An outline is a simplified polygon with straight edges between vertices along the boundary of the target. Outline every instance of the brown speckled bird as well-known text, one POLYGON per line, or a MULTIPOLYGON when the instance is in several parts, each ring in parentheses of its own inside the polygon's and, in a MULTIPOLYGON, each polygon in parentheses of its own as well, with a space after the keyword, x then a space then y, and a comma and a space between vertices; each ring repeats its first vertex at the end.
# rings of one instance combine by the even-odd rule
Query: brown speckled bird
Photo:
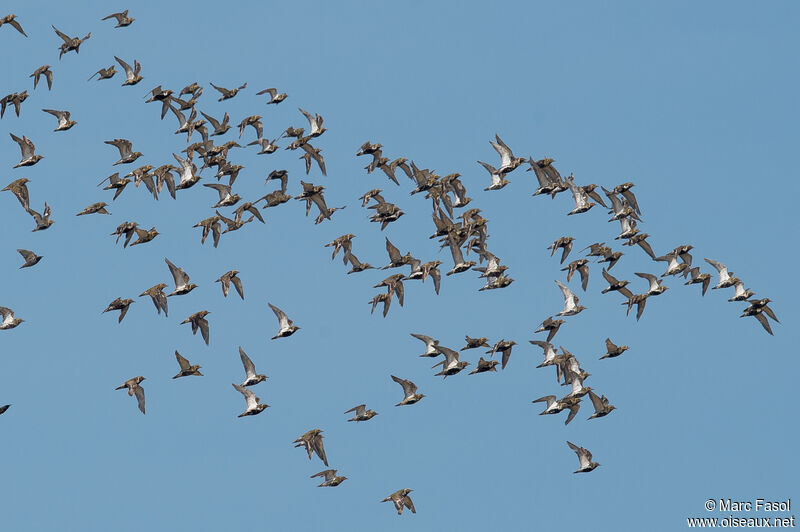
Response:
POLYGON ((214 282, 221 282, 222 291, 225 298, 227 297, 230 289, 230 285, 232 284, 243 301, 244 297, 241 280, 238 276, 238 270, 229 270, 214 282))
POLYGON ((192 329, 192 335, 196 334, 198 329, 199 329, 204 340, 207 346, 209 343, 209 324, 205 317, 211 312, 204 310, 202 310, 191 315, 181 322, 181 324, 191 323, 192 329))
POLYGON ((314 478, 324 476, 325 480, 317 487, 333 487, 337 486, 348 478, 345 476, 337 476, 336 474, 338 470, 332 469, 328 469, 315 474, 309 478, 314 478))
POLYGON ((356 422, 367 421, 379 413, 372 410, 367 410, 365 404, 361 404, 348 410, 343 413, 347 414, 355 411, 354 417, 348 419, 348 422, 356 422))
POLYGON ((118 323, 121 323, 128 311, 130 304, 134 302, 132 299, 123 299, 118 297, 109 304, 103 313, 116 310, 120 310, 120 314, 118 319, 118 323))
POLYGON ((191 365, 189 361, 185 358, 176 350, 175 355, 176 359, 179 364, 180 368, 180 372, 173 377, 174 380, 181 377, 194 376, 203 376, 203 374, 198 371, 202 366, 198 365, 191 365))
POLYGON ((144 391, 140 384, 146 378, 142 376, 137 376, 126 381, 120 386, 114 389, 118 390, 128 388, 128 396, 136 396, 139 409, 145 415, 145 396, 144 391))
POLYGON ((410 509, 412 513, 416 513, 416 511, 413 503, 408 494, 414 490, 408 489, 401 489, 385 498, 380 502, 385 502, 392 501, 397 511, 398 515, 402 515, 404 508, 410 509))
POLYGON ((308 453, 309 461, 312 457, 315 452, 327 467, 328 463, 322 440, 323 438, 321 429, 312 429, 307 432, 294 441, 296 447, 304 447, 308 453))

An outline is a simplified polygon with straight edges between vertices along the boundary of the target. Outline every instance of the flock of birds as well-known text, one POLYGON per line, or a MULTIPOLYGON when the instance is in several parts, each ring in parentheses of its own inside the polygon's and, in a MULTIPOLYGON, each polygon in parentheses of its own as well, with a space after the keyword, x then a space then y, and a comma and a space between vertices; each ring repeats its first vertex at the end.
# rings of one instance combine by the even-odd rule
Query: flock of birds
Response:
MULTIPOLYGON (((575 356, 562 346, 560 354, 552 342, 565 320, 586 310, 568 283, 579 273, 581 290, 587 291, 591 257, 596 257, 607 285, 601 293, 618 292, 628 314, 636 306, 636 320, 641 318, 648 300, 667 291, 662 279, 681 276, 687 285, 700 283, 704 297, 712 276, 693 264, 690 245, 680 245, 659 257, 638 227, 642 213, 629 181, 609 190, 601 186, 576 184, 572 174, 564 178, 554 165, 554 160, 516 157, 498 135, 490 143, 501 159, 496 166, 478 160, 491 179, 485 191, 498 191, 507 185, 511 174, 526 163, 539 182, 534 196, 570 192, 575 206, 566 215, 584 214, 597 205, 610 209, 611 222, 620 221, 622 246, 638 246, 655 262, 666 262, 666 270, 660 275, 642 272, 635 275, 647 281, 647 289, 634 294, 627 280, 619 280, 609 272, 624 254, 600 241, 586 246, 587 255, 567 263, 565 282, 555 281, 564 298, 564 308, 544 320, 535 332, 547 332, 546 340, 529 340, 543 351, 544 360, 538 367, 555 366, 557 382, 571 389, 565 396, 547 395, 532 402, 545 404, 543 415, 568 411, 566 425, 578 414, 582 399, 588 394, 594 411, 588 419, 603 418, 616 409, 605 395, 599 395, 583 383, 589 376, 575 356)), ((205 168, 215 168, 216 182, 202 185, 218 193, 218 201, 210 207, 215 212, 193 226, 202 229, 201 244, 211 235, 214 248, 225 234, 256 220, 266 223, 259 209, 274 208, 290 201, 288 171, 271 170, 265 182, 279 181, 280 187, 253 201, 246 201, 233 191, 234 183, 243 166, 228 159, 230 150, 243 147, 234 139, 217 145, 212 138, 225 135, 233 128, 227 113, 219 120, 195 108, 205 88, 194 82, 177 92, 156 85, 146 103, 161 103, 161 119, 171 112, 179 122, 176 134, 187 134, 187 147, 172 156, 177 164, 142 165, 121 176, 117 171, 99 183, 117 199, 131 182, 144 185, 156 200, 165 188, 174 200, 178 192, 197 185, 205 168), (218 210, 237 206, 227 216, 218 210), (189 144, 194 134, 202 139, 189 144)), ((430 236, 450 251, 453 264, 444 277, 475 270, 485 282, 478 291, 503 289, 513 282, 500 258, 489 250, 488 222, 477 208, 465 208, 472 202, 458 172, 442 176, 403 157, 385 158, 382 144, 366 141, 355 155, 371 158, 365 172, 381 171, 397 187, 403 174, 412 182, 411 196, 421 193, 431 201, 434 231, 430 236)), ((274 154, 281 139, 291 139, 284 149, 300 151, 307 176, 315 167, 326 176, 325 161, 320 148, 313 145, 325 132, 323 116, 300 109, 309 127, 289 127, 274 139, 264 138, 261 115, 247 116, 238 123, 239 139, 250 127, 257 137, 246 146, 257 146, 260 154, 274 154)), ((445 358, 433 366, 444 379, 454 376, 472 364, 459 358, 464 351, 485 348, 490 360, 480 357, 470 375, 505 370, 516 342, 504 338, 492 343, 485 337, 467 337, 461 350, 450 349, 429 335, 411 333, 426 346, 420 357, 445 358)), ((404 281, 431 279, 437 296, 442 280, 440 260, 423 261, 385 239, 388 262, 381 270, 408 268, 373 285, 382 289, 368 302, 373 312, 380 304, 386 317, 393 299, 404 306, 404 281)), ((754 299, 754 293, 721 262, 705 259, 719 274, 714 289, 735 288, 729 301, 749 303, 741 315, 756 318, 766 331, 772 335, 770 320, 778 321, 766 298, 754 299)), ((188 295, 196 286, 184 269, 165 258, 175 289, 166 294, 167 283, 160 282, 138 295, 150 297, 158 313, 168 316, 168 297, 188 295)), ((238 417, 258 415, 268 408, 252 389, 268 377, 260 373, 242 348, 238 347, 246 378, 232 387, 244 396, 246 408, 238 417)), ((370 221, 380 224, 381 231, 405 214, 400 207, 386 200, 378 187, 361 195, 361 206, 372 212, 370 221)), ((35 224, 33 232, 49 229, 54 223, 46 200, 41 214, 32 208, 27 178, 19 177, 1 190, 11 192, 35 224)), ((322 186, 301 180, 302 191, 293 198, 305 203, 306 217, 316 207, 316 225, 330 219, 334 213, 346 207, 328 207, 322 186)), ((347 275, 377 268, 355 257, 352 234, 344 234, 326 245, 332 248, 332 261, 341 252, 347 275)), ((137 222, 124 221, 110 234, 125 247, 148 243, 160 235, 156 228, 144 229, 137 222)), ((321 429, 314 428, 293 441, 328 466, 321 429)), ((11 134, 11 139, 19 145, 22 159, 13 168, 30 167, 43 160, 30 137, 11 134)), ((119 159, 111 165, 130 165, 143 156, 128 139, 116 138, 105 142, 119 151, 119 159)), ((200 310, 182 320, 209 345, 210 329, 207 310, 200 310)), ((403 398, 396 406, 414 405, 425 397, 411 380, 391 375, 391 379, 402 387, 403 398)), ((287 338, 300 329, 280 307, 268 302, 280 326, 272 339, 287 338)), ((145 414, 144 376, 135 376, 118 387, 136 398, 139 410, 145 414)), ((29 95, 25 89, 0 99, 0 119, 12 105, 17 117, 29 95)), ((244 289, 237 270, 230 270, 217 279, 226 298, 232 284, 237 294, 244 300, 244 289)), ((136 85, 143 79, 141 63, 134 59, 133 65, 115 56, 126 75, 122 86, 136 85)), ((73 38, 52 27, 60 39, 59 57, 78 49, 91 35, 73 38)), ((586 448, 566 442, 578 456, 580 467, 575 473, 592 471, 599 465, 586 448)), ((417 513, 406 487, 386 497, 401 515, 406 508, 417 513)), ((172 379, 201 375, 200 367, 175 351, 179 371, 172 379)), ((564 235, 548 247, 552 257, 561 249, 560 264, 569 258, 575 239, 564 235)), ((77 124, 68 110, 42 109, 57 118, 56 132, 68 131, 77 124)), ((23 323, 10 307, 0 307, 0 330, 11 330, 23 323)), ((336 487, 348 478, 328 468, 311 477, 324 479, 319 487, 336 487)), ((103 312, 118 311, 121 323, 135 299, 119 297, 109 303, 103 312)), ((362 403, 344 412, 354 416, 347 421, 366 422, 378 414, 362 403)), ((54 72, 45 64, 31 74, 34 90, 43 76, 51 90, 54 72)), ((630 348, 607 339, 603 359, 618 357, 630 348)), ((220 102, 234 98, 247 84, 230 89, 212 84, 220 102)), ((107 202, 96 202, 76 215, 110 215, 107 202)), ((266 104, 280 105, 288 96, 272 87, 256 93, 269 96, 266 104)), ((19 268, 32 268, 43 258, 30 250, 18 249, 25 263, 19 268)), ((127 27, 135 20, 125 11, 102 18, 116 20, 116 27, 127 27)), ((117 73, 114 65, 100 69, 88 79, 111 80, 117 73)), ((0 19, 0 27, 7 24, 28 37, 12 13, 0 19)), ((0 406, 1 415, 11 405, 0 406)))

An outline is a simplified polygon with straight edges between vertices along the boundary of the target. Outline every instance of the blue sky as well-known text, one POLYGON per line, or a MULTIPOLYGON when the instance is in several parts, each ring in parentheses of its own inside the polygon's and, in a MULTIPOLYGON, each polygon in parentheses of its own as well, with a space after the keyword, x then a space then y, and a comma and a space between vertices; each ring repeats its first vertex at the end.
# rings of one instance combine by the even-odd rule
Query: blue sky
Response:
MULTIPOLYGON (((387 530, 680 529, 688 516, 717 516, 702 509, 707 498, 783 500, 797 495, 797 290, 790 282, 799 255, 790 235, 799 226, 796 212, 797 6, 787 1, 760 5, 737 2, 505 4, 495 11, 476 1, 420 4, 144 2, 127 5, 136 22, 120 30, 101 17, 126 7, 91 1, 77 7, 30 1, 10 6, 30 38, 0 27, 3 94, 28 89, 19 119, 8 109, 0 124, 4 184, 28 176, 32 209, 51 204, 55 225, 40 233, 10 193, 0 194, 2 304, 27 322, 0 335, 0 404, 14 404, 1 418, 3 530, 216 530, 238 528, 387 530), (564 325, 553 342, 574 353, 591 376, 586 382, 618 408, 604 419, 588 421, 589 401, 566 428, 562 416, 541 416, 532 399, 562 392, 551 368, 537 369, 541 351, 528 343, 540 321, 562 309, 559 263, 545 248, 560 236, 576 237, 574 252, 598 240, 626 253, 611 272, 645 290, 635 272, 662 273, 666 266, 612 240, 619 230, 600 208, 570 218, 571 198, 533 197, 534 174, 515 170, 506 189, 484 193, 490 177, 475 161, 498 162, 489 142, 498 133, 518 156, 553 157, 562 174, 607 187, 633 180, 649 240, 659 255, 685 242, 705 272, 704 256, 723 262, 772 306, 780 319, 771 338, 753 318, 738 318, 745 304, 727 302, 733 290, 707 292, 668 277, 666 294, 649 302, 641 322, 626 316, 618 294, 602 295, 601 267, 592 263, 588 292, 570 283, 588 309, 564 325), (158 84, 177 90, 196 80, 206 88, 197 108, 217 118, 228 111, 234 124, 253 113, 263 115, 265 136, 276 137, 288 126, 307 126, 297 107, 323 115, 328 131, 315 142, 326 158, 328 177, 306 173, 296 151, 257 156, 255 147, 230 151, 229 160, 244 165, 233 189, 250 201, 274 189, 263 180, 274 168, 290 171, 289 194, 299 194, 301 179, 325 186, 327 205, 348 207, 318 226, 297 201, 264 212, 265 220, 224 236, 216 250, 191 225, 213 214, 216 192, 199 186, 154 201, 143 188, 130 187, 115 201, 95 184, 116 170, 117 151, 102 141, 127 137, 144 156, 132 166, 169 164, 186 143, 172 116, 159 121, 159 104, 143 104, 147 91, 158 84), (350 275, 323 245, 341 234, 355 233, 353 252, 363 261, 385 265, 384 237, 421 259, 453 264, 431 235, 430 204, 402 176, 399 188, 354 155, 365 139, 382 143, 387 158, 405 157, 442 175, 456 171, 489 224, 489 249, 510 266, 511 287, 482 293, 475 271, 445 278, 438 298, 429 283, 406 282, 405 308, 393 303, 387 319, 368 313, 374 284, 395 271, 350 275), (508 368, 495 374, 458 375, 441 382, 412 332, 427 334, 458 350, 466 335, 517 341, 508 368), (326 468, 290 442, 314 427, 323 429, 329 463, 349 479, 336 489, 321 489, 309 476, 326 468), (270 379, 253 390, 272 407, 257 417, 237 419, 245 403, 229 383, 243 381, 238 345, 270 379), (168 319, 138 294, 160 281, 173 285, 164 257, 185 269, 198 289, 171 299, 168 319), (381 233, 356 198, 375 187, 407 213, 381 233), (145 79, 135 87, 120 87, 121 79, 85 82, 92 73, 115 62, 113 56, 140 61, 145 79), (124 250, 108 233, 128 219, 161 231, 153 242, 124 250), (11 170, 20 155, 7 133, 30 136, 44 159, 34 167, 11 170), (134 375, 146 376, 147 416, 117 386, 134 375), (380 499, 407 486, 419 513, 400 517, 380 499), (290 338, 270 341, 278 325, 266 301, 283 308, 302 330, 290 338), (417 405, 395 408, 403 393, 389 375, 412 379, 427 396, 417 405), (223 297, 216 278, 232 268, 240 270, 246 298, 223 297), (602 466, 588 475, 572 475, 579 464, 566 439, 589 448, 602 466), (211 311, 209 347, 180 320, 201 309, 211 311), (53 24, 67 34, 93 37, 60 60, 53 24), (202 369, 206 376, 174 380, 176 349, 202 369), (29 73, 47 62, 54 72, 53 90, 33 89, 29 73), (343 411, 364 402, 380 414, 368 423, 347 423, 343 411), (55 120, 41 108, 68 109, 79 125, 54 134, 55 120), (117 296, 136 299, 123 323, 102 309, 117 296), (600 361, 606 337, 632 348, 620 358, 600 361), (219 104, 210 82, 230 88, 249 83, 236 98, 219 104), (290 97, 276 107, 254 92, 274 85, 290 97), (19 271, 19 247, 45 256, 36 267, 19 271), (112 217, 74 215, 96 201, 107 201, 112 217)), ((481 354, 476 349, 462 356, 474 365, 481 354)), ((216 182, 207 168, 200 183, 216 182)))

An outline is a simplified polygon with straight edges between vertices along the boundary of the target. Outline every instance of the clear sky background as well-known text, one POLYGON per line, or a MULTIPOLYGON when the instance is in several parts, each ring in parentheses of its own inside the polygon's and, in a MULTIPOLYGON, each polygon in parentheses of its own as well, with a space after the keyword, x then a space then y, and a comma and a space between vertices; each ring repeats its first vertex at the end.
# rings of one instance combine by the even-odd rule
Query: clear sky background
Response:
MULTIPOLYGON (((800 496, 797 490, 797 247, 798 6, 792 2, 536 3, 437 2, 388 5, 372 2, 142 2, 125 4, 33 2, 8 3, 30 38, 7 26, 0 28, 1 93, 29 90, 19 119, 9 109, 0 123, 1 185, 28 176, 32 209, 50 203, 55 225, 40 233, 10 193, 0 194, 0 305, 11 307, 27 322, 0 335, 0 404, 14 404, 0 419, 2 467, 0 527, 4 530, 500 530, 680 530, 687 516, 718 516, 702 509, 706 498, 783 499, 800 496), (577 355, 592 387, 618 407, 608 418, 589 421, 590 401, 566 428, 563 416, 539 416, 538 396, 566 393, 529 340, 542 320, 563 308, 554 279, 566 280, 546 247, 561 235, 577 238, 570 260, 585 246, 601 240, 626 253, 611 272, 645 291, 635 272, 664 272, 638 248, 621 247, 602 207, 570 218, 571 197, 531 197, 536 179, 520 167, 501 191, 483 192, 490 178, 475 160, 499 161, 489 142, 497 132, 519 156, 553 157, 562 174, 607 187, 633 180, 649 239, 658 254, 692 243, 695 263, 716 276, 704 256, 724 262, 760 297, 770 297, 780 322, 770 337, 753 318, 738 318, 745 304, 727 302, 733 289, 707 292, 668 277, 666 294, 650 301, 640 322, 625 315, 619 294, 602 295, 601 265, 592 264, 588 292, 570 283, 588 310, 569 319, 553 342, 577 355), (290 171, 289 194, 299 194, 301 179, 325 186, 327 205, 348 207, 318 226, 297 201, 264 211, 265 220, 224 236, 216 250, 191 225, 213 214, 216 192, 200 186, 156 200, 131 184, 116 202, 96 184, 114 171, 168 163, 187 145, 172 116, 159 120, 160 104, 143 104, 147 91, 159 84, 177 91, 195 80, 206 88, 197 108, 215 117, 263 115, 265 137, 276 138, 288 125, 308 127, 297 107, 323 115, 328 131, 313 144, 323 149, 329 176, 305 172, 295 150, 257 156, 255 147, 231 150, 228 160, 245 165, 233 189, 250 201, 274 189, 263 180, 274 168, 290 171), (368 311, 373 285, 397 270, 350 275, 323 245, 341 234, 355 233, 353 252, 364 262, 387 264, 384 237, 424 261, 438 259, 450 270, 451 256, 432 239, 431 206, 403 176, 398 187, 354 154, 365 140, 383 143, 385 156, 408 158, 443 175, 456 171, 489 224, 489 249, 501 258, 515 282, 507 289, 483 292, 476 271, 445 278, 438 298, 431 283, 406 282, 405 308, 393 303, 387 319, 368 311), (458 350, 466 335, 517 341, 505 371, 438 378, 412 332, 427 334, 458 350), (256 417, 237 419, 245 403, 230 383, 244 380, 236 346, 242 346, 269 380, 253 389, 271 408, 256 417), (168 319, 138 294, 158 282, 173 284, 164 257, 183 267, 199 287, 189 295, 170 298, 168 319), (333 490, 307 477, 326 468, 291 442, 310 428, 322 428, 330 465, 349 479, 333 490), (407 213, 381 233, 357 198, 376 186, 407 213), (103 82, 85 79, 115 59, 140 60, 144 82, 121 88, 122 74, 103 82), (153 242, 124 250, 108 233, 128 219, 161 232, 153 242), (20 153, 7 133, 29 136, 45 159, 30 169, 12 169, 20 153), (119 154, 103 140, 129 138, 144 156, 132 166, 112 167, 119 154), (288 339, 269 341, 278 325, 266 301, 282 307, 302 330, 288 339), (146 376, 147 415, 117 386, 134 375, 146 376), (240 270, 246 298, 223 297, 216 278, 231 268, 240 270), (202 308, 210 311, 211 346, 179 321, 202 308), (395 409, 403 394, 390 375, 412 379, 427 396, 416 405, 395 409), (573 475, 579 461, 564 441, 586 446, 603 466, 588 475, 573 475), (400 516, 381 498, 407 486, 419 513, 400 516), (53 25, 70 35, 93 37, 60 60, 53 25), (29 74, 45 62, 53 66, 54 87, 33 90, 29 74), (368 423, 347 423, 343 411, 364 402, 380 414, 368 423), (206 374, 174 381, 176 349, 206 374), (123 323, 102 309, 117 296, 136 299, 123 323), (55 134, 55 120, 41 108, 68 109, 78 126, 55 134), (620 358, 600 361, 606 337, 632 348, 620 358), (137 21, 121 30, 101 17, 127 7, 137 21), (220 103, 209 82, 228 87, 249 84, 235 99, 220 103), (274 85, 290 97, 270 107, 254 92, 274 85), (36 267, 19 271, 19 247, 45 256, 36 267), (97 200, 109 202, 112 216, 74 216, 97 200)), ((481 351, 463 353, 473 368, 481 351)), ((200 183, 216 182, 207 168, 200 183)))

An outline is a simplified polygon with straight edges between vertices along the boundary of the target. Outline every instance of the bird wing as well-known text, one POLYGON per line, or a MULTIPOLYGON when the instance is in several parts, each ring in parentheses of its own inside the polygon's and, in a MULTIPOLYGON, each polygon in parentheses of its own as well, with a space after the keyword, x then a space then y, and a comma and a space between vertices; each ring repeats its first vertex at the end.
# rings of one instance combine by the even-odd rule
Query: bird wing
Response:
POLYGON ((174 280, 176 288, 180 286, 188 284, 189 280, 189 276, 180 268, 174 265, 169 259, 165 258, 165 262, 166 262, 170 270, 174 280))
POLYGON ((604 410, 605 406, 604 402, 594 392, 590 390, 588 393, 596 413, 597 412, 601 412, 604 410))
POLYGON ((259 399, 253 391, 238 384, 232 383, 233 387, 243 395, 246 401, 247 410, 257 407, 259 399))
POLYGON ((219 129, 221 123, 211 116, 208 115, 201 111, 201 113, 211 124, 215 129, 219 129))
POLYGON ((579 447, 572 443, 568 441, 567 442, 571 449, 576 452, 580 462, 581 468, 588 466, 591 459, 591 453, 586 449, 582 447, 579 447))
POLYGON ((729 274, 728 273, 728 269, 725 265, 720 262, 711 259, 705 258, 705 261, 713 266, 718 272, 721 278, 727 278, 729 274))
POLYGON ((65 44, 69 45, 70 44, 72 39, 68 36, 62 32, 58 30, 55 26, 52 26, 57 35, 64 40, 65 44))
POLYGON ((312 438, 312 445, 313 449, 326 466, 329 465, 327 460, 321 435, 318 434, 312 438))
POLYGON ((436 294, 439 294, 441 279, 441 273, 438 268, 434 268, 430 270, 429 274, 433 280, 436 294))
POLYGON ((617 346, 609 339, 611 338, 607 338, 606 341, 606 347, 609 352, 617 349, 617 346))
POLYGON ((361 262, 359 261, 355 255, 348 251, 345 255, 345 260, 350 262, 353 267, 354 268, 358 268, 361 266, 361 262))
POLYGON ((201 332, 202 336, 204 340, 207 345, 209 344, 209 325, 208 321, 204 318, 197 319, 197 325, 201 332))
POLYGON ((298 108, 298 109, 305 117, 308 120, 310 129, 313 129, 315 124, 315 117, 303 109, 302 108, 298 108))
POLYGON ((176 349, 175 353, 176 359, 182 371, 184 371, 188 370, 190 366, 190 362, 184 357, 180 355, 178 351, 176 349))
POLYGON ((35 145, 30 139, 23 135, 22 143, 20 146, 22 153, 22 158, 26 159, 34 156, 35 149, 35 145))
POLYGON ((153 298, 154 303, 156 306, 157 310, 162 309, 164 310, 165 316, 168 316, 167 299, 166 295, 163 291, 159 291, 153 298))
POLYGON ((27 250, 21 249, 16 250, 18 251, 26 262, 30 262, 36 258, 36 254, 34 252, 27 250))
POLYGON ((115 60, 123 67, 126 73, 126 76, 130 78, 134 76, 134 72, 132 68, 128 63, 116 56, 114 56, 115 60))
POLYGON ((445 366, 449 366, 454 362, 458 362, 459 358, 459 353, 453 350, 443 346, 436 346, 439 353, 445 356, 445 366))
POLYGON ((115 139, 111 141, 105 141, 105 143, 115 146, 119 150, 121 158, 125 158, 131 155, 132 151, 132 144, 130 140, 124 139, 115 139))
POLYGON ((448 234, 448 242, 454 262, 455 265, 462 264, 464 261, 462 252, 460 248, 456 243, 454 238, 452 234, 448 234))
POLYGON ((542 402, 546 402, 548 407, 556 400, 556 396, 554 395, 547 395, 532 401, 533 403, 542 402))
POLYGON ((562 283, 556 279, 556 284, 558 285, 562 292, 565 302, 572 300, 577 304, 578 299, 570 289, 562 283))
POLYGON ((18 21, 17 21, 13 19, 12 20, 8 22, 13 27, 19 31, 22 34, 27 37, 29 37, 27 35, 22 28, 18 21))
POLYGON ((366 408, 366 404, 361 404, 346 411, 345 414, 352 412, 355 412, 355 416, 359 416, 363 414, 366 408))
MULTIPOLYGON (((65 111, 54 110, 50 109, 42 109, 42 111, 46 112, 56 117, 60 120, 62 119, 62 116, 65 116, 65 111)), ((68 115, 67 118, 68 120, 68 115)))
POLYGON ((392 375, 391 377, 394 381, 402 386, 405 395, 408 396, 412 395, 416 393, 417 387, 414 383, 408 380, 402 379, 392 375))
POLYGON ((227 296, 229 291, 230 285, 230 278, 226 276, 228 275, 223 275, 223 276, 216 280, 216 282, 220 282, 222 287, 223 294, 226 298, 227 296))
POLYGON ((774 312, 770 307, 765 305, 763 308, 763 312, 767 314, 770 318, 777 322, 779 322, 774 312))
MULTIPOLYGON (((165 107, 172 111, 175 115, 179 122, 179 129, 184 127, 187 122, 185 115, 178 109, 177 109, 169 103, 169 99, 165 99, 165 107)), ((162 117, 163 119, 166 109, 163 109, 162 117)))
POLYGON ((385 245, 389 256, 392 263, 399 261, 403 257, 400 253, 398 248, 397 248, 391 243, 387 236, 385 245))
POLYGON ((570 413, 565 421, 565 425, 569 424, 572 419, 576 416, 580 408, 580 403, 575 404, 569 408, 570 413))
POLYGON ((330 215, 331 211, 327 206, 324 198, 321 193, 316 193, 311 196, 310 199, 318 208, 322 217, 330 219, 330 215))
POLYGON ((173 156, 180 165, 182 168, 182 172, 191 171, 193 164, 189 160, 181 158, 181 157, 174 153, 173 152, 173 156))
POLYGON ((580 207, 584 206, 587 202, 587 196, 585 192, 579 187, 574 183, 572 176, 565 178, 568 187, 573 195, 576 207, 580 207))
POLYGON ((389 288, 396 294, 399 303, 403 307, 404 297, 404 286, 402 280, 398 280, 389 288))
POLYGON ((256 369, 254 364, 252 361, 241 347, 239 347, 239 354, 245 370, 247 378, 255 377, 256 373, 256 369))
POLYGON ((629 188, 622 193, 623 196, 628 202, 635 212, 641 213, 639 208, 638 203, 634 194, 629 188))
POLYGON ((643 299, 637 303, 637 313, 636 317, 637 321, 638 321, 643 313, 644 310, 646 305, 646 298, 643 299))
POLYGON ((337 470, 329 469, 328 469, 315 474, 311 476, 310 477, 310 478, 314 478, 324 476, 326 481, 328 481, 335 477, 337 470))
POLYGON ((652 290, 658 288, 658 278, 654 275, 647 273, 635 273, 636 275, 640 277, 648 280, 650 285, 650 290, 652 290))
POLYGON ((212 83, 210 83, 211 86, 218 91, 224 96, 231 91, 228 91, 230 90, 220 87, 217 86, 212 83))
POLYGON ((615 213, 619 213, 624 209, 622 203, 615 193, 609 191, 603 187, 601 187, 604 192, 611 202, 612 208, 615 213))
POLYGON ((236 276, 232 276, 231 280, 237 292, 240 296, 243 300, 244 299, 243 288, 242 283, 240 278, 236 276))
POLYGON ((27 158, 26 153, 26 144, 22 138, 18 137, 12 133, 9 133, 12 139, 13 140, 18 144, 21 150, 22 157, 23 159, 27 158))
POLYGON ((267 303, 277 317, 279 321, 279 327, 282 329, 287 328, 291 326, 292 322, 288 317, 282 310, 275 306, 270 303, 267 303))
POLYGON ((426 345, 431 344, 431 345, 435 343, 434 339, 426 335, 415 333, 410 333, 413 337, 418 339, 426 343, 426 345))
POLYGON ((501 369, 504 369, 508 362, 509 361, 512 348, 510 346, 505 349, 502 350, 502 354, 501 369))
POLYGON ((133 392, 137 399, 138 407, 143 414, 145 413, 145 394, 144 389, 138 385, 134 388, 133 392))
POLYGON ((577 267, 581 277, 581 285, 583 290, 586 291, 588 285, 589 277, 589 269, 587 265, 577 267))
POLYGON ((768 333, 773 336, 773 331, 772 333, 771 327, 767 318, 763 313, 759 313, 754 316, 768 333))
MULTIPOLYGON (((487 163, 480 161, 476 161, 480 164, 493 176, 497 173, 497 169, 491 165, 487 163)), ((493 180, 494 182, 494 177, 493 180)))
POLYGON ((636 243, 652 258, 655 259, 655 255, 650 245, 646 240, 643 239, 636 243))
POLYGON ((230 194, 231 186, 218 183, 213 183, 211 184, 204 184, 204 186, 210 188, 215 189, 218 193, 221 202, 228 195, 230 194))

